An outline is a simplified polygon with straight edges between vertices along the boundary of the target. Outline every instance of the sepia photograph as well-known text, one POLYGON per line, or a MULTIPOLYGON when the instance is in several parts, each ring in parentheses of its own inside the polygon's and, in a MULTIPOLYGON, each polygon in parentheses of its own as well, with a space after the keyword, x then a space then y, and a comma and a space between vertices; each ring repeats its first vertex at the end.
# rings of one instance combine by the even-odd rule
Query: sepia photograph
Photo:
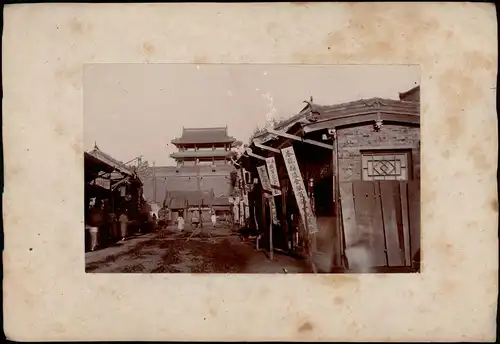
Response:
POLYGON ((420 269, 420 68, 410 65, 162 64, 90 64, 84 66, 85 224, 84 228, 85 272, 93 273, 418 273, 420 269))

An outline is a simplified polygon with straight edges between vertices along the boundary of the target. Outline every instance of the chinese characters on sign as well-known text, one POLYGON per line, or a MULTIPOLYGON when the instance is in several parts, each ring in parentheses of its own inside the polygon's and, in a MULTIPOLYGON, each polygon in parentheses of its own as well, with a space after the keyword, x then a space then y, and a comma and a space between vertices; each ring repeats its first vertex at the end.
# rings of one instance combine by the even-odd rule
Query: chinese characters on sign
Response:
POLYGON ((277 169, 274 157, 268 157, 270 158, 266 158, 266 163, 269 174, 270 183, 272 190, 272 195, 275 196, 279 196, 281 195, 279 178, 277 169))
POLYGON ((257 168, 259 176, 262 186, 263 189, 269 192, 272 192, 272 190, 270 182, 265 165, 264 165, 257 167, 257 168))
POLYGON ((294 152, 293 147, 289 147, 281 149, 284 160, 295 197, 297 202, 301 217, 306 224, 307 222, 307 227, 310 233, 314 233, 318 232, 316 219, 312 211, 307 193, 294 152))
POLYGON ((278 222, 277 215, 274 198, 272 195, 272 190, 270 182, 265 165, 264 165, 257 167, 258 173, 261 181, 262 187, 266 192, 268 194, 268 198, 270 203, 270 208, 272 216, 273 223, 277 223, 278 222))

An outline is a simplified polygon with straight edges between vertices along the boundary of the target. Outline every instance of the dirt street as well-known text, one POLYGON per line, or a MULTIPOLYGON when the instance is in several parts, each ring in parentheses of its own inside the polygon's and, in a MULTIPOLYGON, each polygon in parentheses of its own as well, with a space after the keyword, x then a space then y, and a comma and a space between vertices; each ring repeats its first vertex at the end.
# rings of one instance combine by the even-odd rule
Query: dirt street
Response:
POLYGON ((95 251, 86 253, 86 272, 93 273, 194 273, 198 272, 205 273, 284 273, 284 269, 289 273, 299 273, 308 272, 308 265, 306 261, 275 253, 273 261, 270 261, 265 251, 255 251, 255 245, 251 242, 242 240, 238 235, 225 228, 216 228, 206 225, 202 234, 197 234, 188 240, 192 230, 182 233, 177 231, 173 226, 157 232, 135 237, 110 247, 95 251))

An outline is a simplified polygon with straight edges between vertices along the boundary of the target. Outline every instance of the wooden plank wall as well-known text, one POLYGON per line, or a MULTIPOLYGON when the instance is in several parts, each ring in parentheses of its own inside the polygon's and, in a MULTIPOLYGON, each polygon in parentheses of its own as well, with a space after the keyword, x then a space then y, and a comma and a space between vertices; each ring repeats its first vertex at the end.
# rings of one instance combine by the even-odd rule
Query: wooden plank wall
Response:
MULTIPOLYGON (((378 181, 374 182, 362 181, 346 182, 340 183, 340 190, 342 213, 342 221, 345 238, 346 249, 360 245, 369 248, 373 267, 410 267, 413 256, 420 249, 420 186, 418 180, 409 182, 389 181, 378 181)), ((349 249, 346 255, 349 261, 349 249)))
POLYGON ((412 260, 416 252, 420 250, 421 239, 420 235, 421 231, 420 226, 420 185, 419 181, 416 181, 408 183, 408 191, 409 213, 410 242, 411 256, 412 260))

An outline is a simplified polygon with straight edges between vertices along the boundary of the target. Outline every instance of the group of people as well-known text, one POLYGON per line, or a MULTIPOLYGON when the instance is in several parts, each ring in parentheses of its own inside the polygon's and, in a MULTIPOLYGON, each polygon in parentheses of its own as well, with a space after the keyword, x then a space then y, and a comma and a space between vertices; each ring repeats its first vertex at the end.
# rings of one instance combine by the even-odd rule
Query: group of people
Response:
MULTIPOLYGON (((203 224, 204 220, 203 217, 203 213, 201 209, 195 209, 193 212, 191 219, 192 224, 195 229, 199 228, 203 228, 203 224)), ((180 231, 184 231, 185 225, 185 221, 184 217, 183 212, 179 212, 179 213, 175 222, 177 225, 177 229, 180 231)), ((212 225, 215 229, 217 222, 217 216, 215 211, 212 207, 209 212, 210 217, 212 224, 212 225)))
MULTIPOLYGON (((86 234, 88 234, 89 244, 88 250, 93 251, 98 247, 102 248, 106 247, 110 244, 126 240, 129 235, 136 231, 140 233, 152 232, 169 226, 172 222, 172 211, 166 207, 162 207, 158 212, 158 216, 149 212, 145 206, 140 213, 138 219, 132 219, 127 208, 123 208, 117 212, 111 212, 105 201, 99 203, 91 204, 86 214, 85 224, 86 234)), ((193 228, 203 228, 203 211, 200 209, 195 209, 192 214, 191 221, 193 228)), ((178 231, 184 231, 186 220, 182 211, 180 211, 175 221, 178 231)), ((209 212, 211 223, 215 228, 217 223, 217 216, 215 211, 212 207, 209 212)))
POLYGON ((132 219, 127 208, 123 208, 115 212, 111 212, 105 200, 98 203, 91 204, 86 214, 85 223, 85 229, 88 236, 89 250, 93 251, 98 247, 106 247, 113 243, 126 240, 129 235, 134 231, 141 233, 155 230, 155 220, 152 221, 146 211, 141 212, 138 219, 132 219))

